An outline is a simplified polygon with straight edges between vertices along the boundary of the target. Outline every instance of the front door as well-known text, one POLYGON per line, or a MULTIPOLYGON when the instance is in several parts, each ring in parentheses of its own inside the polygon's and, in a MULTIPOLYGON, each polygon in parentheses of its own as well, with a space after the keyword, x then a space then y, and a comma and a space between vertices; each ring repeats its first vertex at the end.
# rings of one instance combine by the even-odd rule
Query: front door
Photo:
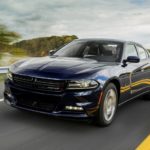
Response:
POLYGON ((141 92, 145 92, 149 89, 150 85, 150 65, 149 58, 148 54, 145 49, 140 46, 136 45, 136 47, 140 61, 140 62, 134 65, 138 67, 131 73, 131 84, 132 94, 141 94, 141 92))
MULTIPOLYGON (((129 92, 130 90, 130 96, 128 97, 133 97, 133 95, 136 95, 140 90, 144 88, 144 84, 142 84, 143 82, 145 70, 143 68, 146 64, 147 63, 143 60, 142 60, 138 63, 128 63, 127 67, 126 65, 126 70, 128 71, 129 75, 129 79, 130 87, 129 92)), ((137 49, 134 44, 127 44, 125 48, 125 58, 126 60, 128 56, 135 56, 139 57, 139 53, 138 53, 137 49)))

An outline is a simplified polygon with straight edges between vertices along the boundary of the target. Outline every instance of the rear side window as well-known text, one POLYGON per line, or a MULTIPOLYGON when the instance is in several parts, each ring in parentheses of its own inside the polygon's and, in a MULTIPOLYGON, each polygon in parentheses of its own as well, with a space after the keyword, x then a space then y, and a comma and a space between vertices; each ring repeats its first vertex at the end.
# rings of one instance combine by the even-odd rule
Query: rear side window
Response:
POLYGON ((125 58, 127 58, 129 56, 138 56, 137 50, 136 49, 134 45, 130 44, 127 44, 129 45, 126 45, 125 52, 125 58))
POLYGON ((147 59, 147 54, 144 48, 143 48, 139 46, 137 46, 137 48, 140 59, 147 59))

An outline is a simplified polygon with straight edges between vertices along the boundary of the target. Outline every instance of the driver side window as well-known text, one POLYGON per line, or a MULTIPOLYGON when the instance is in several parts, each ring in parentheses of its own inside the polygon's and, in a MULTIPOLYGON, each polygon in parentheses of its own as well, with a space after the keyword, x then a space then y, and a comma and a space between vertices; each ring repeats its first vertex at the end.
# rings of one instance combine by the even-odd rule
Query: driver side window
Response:
POLYGON ((125 56, 124 54, 125 58, 126 60, 128 56, 138 56, 138 54, 136 49, 134 45, 132 44, 128 44, 127 46, 126 44, 125 52, 125 56))
POLYGON ((138 49, 139 56, 141 60, 147 59, 147 55, 146 52, 142 47, 138 46, 137 47, 137 51, 138 49))

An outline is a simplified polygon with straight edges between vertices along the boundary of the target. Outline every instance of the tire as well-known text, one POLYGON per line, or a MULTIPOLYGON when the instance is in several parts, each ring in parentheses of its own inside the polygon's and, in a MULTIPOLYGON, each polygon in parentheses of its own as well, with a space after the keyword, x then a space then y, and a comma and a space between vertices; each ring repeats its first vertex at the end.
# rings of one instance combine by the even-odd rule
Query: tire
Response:
POLYGON ((104 90, 101 103, 98 110, 95 120, 96 125, 103 126, 107 126, 111 124, 115 116, 117 108, 118 102, 118 94, 116 86, 112 83, 111 83, 109 84, 108 84, 106 88, 104 90))

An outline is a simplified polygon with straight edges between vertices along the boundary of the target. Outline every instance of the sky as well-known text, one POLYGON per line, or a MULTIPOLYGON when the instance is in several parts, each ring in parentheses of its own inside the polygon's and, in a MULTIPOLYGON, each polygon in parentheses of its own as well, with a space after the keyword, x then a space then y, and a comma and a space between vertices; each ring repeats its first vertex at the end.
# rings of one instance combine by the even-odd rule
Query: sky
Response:
POLYGON ((150 0, 24 0, 0 0, 0 24, 5 24, 9 29, 17 32, 21 34, 23 39, 29 39, 38 37, 42 37, 54 35, 76 35, 80 38, 109 38, 135 41, 143 44, 146 48, 150 48, 150 0))

